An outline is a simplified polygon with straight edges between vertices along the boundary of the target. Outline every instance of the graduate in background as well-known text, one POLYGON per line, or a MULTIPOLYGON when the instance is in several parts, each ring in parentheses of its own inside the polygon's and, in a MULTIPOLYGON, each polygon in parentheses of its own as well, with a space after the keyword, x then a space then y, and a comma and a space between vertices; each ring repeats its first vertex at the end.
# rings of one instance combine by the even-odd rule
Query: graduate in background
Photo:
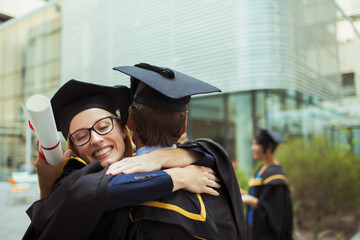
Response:
POLYGON ((264 239, 275 240, 287 240, 292 239, 293 218, 292 207, 288 185, 288 180, 279 163, 274 156, 274 152, 278 144, 285 141, 279 134, 267 128, 261 127, 254 137, 252 147, 253 157, 262 161, 263 163, 257 170, 249 182, 249 194, 242 194, 243 203, 248 206, 248 213, 247 217, 248 223, 249 239, 254 240, 260 240, 264 239))

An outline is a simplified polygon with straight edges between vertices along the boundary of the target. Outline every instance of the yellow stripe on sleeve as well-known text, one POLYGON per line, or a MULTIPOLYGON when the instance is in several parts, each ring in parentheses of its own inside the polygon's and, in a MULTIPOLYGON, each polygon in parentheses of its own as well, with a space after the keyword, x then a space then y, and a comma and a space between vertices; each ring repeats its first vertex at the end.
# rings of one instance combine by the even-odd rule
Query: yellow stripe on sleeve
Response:
POLYGON ((266 184, 273 180, 277 179, 281 179, 285 181, 285 182, 289 182, 288 181, 286 177, 287 176, 285 176, 281 174, 275 174, 277 175, 273 175, 269 177, 264 180, 264 184, 266 184))
POLYGON ((262 185, 262 178, 260 177, 256 179, 252 178, 250 179, 248 183, 250 187, 262 185))
POLYGON ((193 213, 189 212, 178 206, 172 204, 155 201, 150 201, 139 204, 140 205, 148 206, 165 209, 177 212, 182 215, 190 219, 200 221, 206 222, 206 210, 202 199, 200 194, 196 194, 199 200, 201 209, 200 214, 193 213))

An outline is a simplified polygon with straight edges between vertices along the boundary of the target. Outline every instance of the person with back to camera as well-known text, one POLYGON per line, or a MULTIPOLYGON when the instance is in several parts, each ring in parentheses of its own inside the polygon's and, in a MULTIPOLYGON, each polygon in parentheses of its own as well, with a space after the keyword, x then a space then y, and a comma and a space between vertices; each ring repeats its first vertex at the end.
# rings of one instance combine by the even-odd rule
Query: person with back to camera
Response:
POLYGON ((61 164, 56 167, 50 165, 39 155, 36 164, 41 194, 41 199, 33 204, 27 212, 31 219, 31 223, 23 239, 126 239, 124 235, 129 224, 128 215, 132 206, 145 201, 154 200, 166 196, 179 189, 185 189, 199 193, 219 194, 210 187, 218 187, 213 171, 208 168, 192 166, 180 168, 173 164, 180 162, 185 159, 181 164, 185 166, 193 162, 196 157, 180 149, 155 152, 137 159, 147 162, 150 168, 170 167, 169 169, 128 175, 120 174, 116 176, 105 175, 106 166, 123 158, 132 156, 132 144, 125 124, 127 119, 129 100, 129 89, 125 87, 109 87, 72 80, 62 86, 53 97, 51 101, 57 127, 66 139, 69 150, 65 153, 61 164), (177 161, 166 161, 177 155, 177 161), (116 113, 120 109, 120 116, 116 113))
POLYGON ((242 195, 243 203, 248 206, 248 215, 247 215, 249 235, 249 239, 254 240, 261 240, 265 239, 274 240, 287 240, 292 239, 292 230, 293 224, 292 205, 289 191, 288 180, 279 163, 274 156, 274 152, 278 144, 285 141, 278 133, 268 128, 260 127, 253 140, 252 149, 254 159, 260 159, 263 163, 257 170, 254 175, 249 181, 250 190, 248 195, 242 195))
MULTIPOLYGON (((197 164, 213 167, 221 181, 220 195, 214 199, 210 196, 198 195, 182 191, 177 192, 156 201, 148 202, 135 207, 131 212, 133 226, 139 236, 153 236, 149 239, 157 239, 156 235, 162 234, 162 239, 192 239, 189 235, 201 239, 247 239, 241 196, 232 165, 225 150, 219 145, 209 139, 201 139, 193 141, 188 141, 184 144, 175 146, 181 135, 186 132, 187 120, 187 107, 192 95, 212 92, 221 90, 199 80, 174 70, 142 63, 134 66, 122 66, 113 68, 130 76, 131 82, 131 93, 133 100, 130 107, 128 123, 129 129, 133 131, 134 142, 137 147, 137 155, 163 148, 187 148, 192 147, 203 148, 215 158, 215 162, 197 162, 197 164), (208 222, 209 229, 196 227, 202 222, 208 222), (214 232, 210 226, 215 223, 216 231, 214 232)), ((110 166, 109 172, 115 174, 123 170, 122 166, 126 162, 119 162, 110 166)))

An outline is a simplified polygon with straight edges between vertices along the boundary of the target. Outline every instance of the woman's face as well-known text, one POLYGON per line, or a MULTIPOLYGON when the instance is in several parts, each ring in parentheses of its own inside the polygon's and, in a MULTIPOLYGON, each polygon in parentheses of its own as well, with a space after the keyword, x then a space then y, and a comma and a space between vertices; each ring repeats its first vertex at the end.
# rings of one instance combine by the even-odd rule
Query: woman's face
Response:
MULTIPOLYGON (((82 146, 78 146, 74 145, 80 156, 83 160, 89 163, 97 161, 104 167, 121 159, 124 157, 125 147, 124 140, 126 136, 125 132, 121 128, 120 122, 114 119, 113 121, 114 127, 110 132, 104 135, 98 135, 95 131, 91 130, 91 137, 89 142, 82 146)), ((77 114, 71 121, 69 129, 69 135, 80 129, 86 129, 90 128, 100 119, 114 115, 107 111, 99 108, 92 108, 83 111, 77 114)))
POLYGON ((256 159, 263 159, 264 156, 263 147, 262 145, 258 144, 256 140, 253 140, 252 143, 251 150, 252 148, 253 158, 256 159))

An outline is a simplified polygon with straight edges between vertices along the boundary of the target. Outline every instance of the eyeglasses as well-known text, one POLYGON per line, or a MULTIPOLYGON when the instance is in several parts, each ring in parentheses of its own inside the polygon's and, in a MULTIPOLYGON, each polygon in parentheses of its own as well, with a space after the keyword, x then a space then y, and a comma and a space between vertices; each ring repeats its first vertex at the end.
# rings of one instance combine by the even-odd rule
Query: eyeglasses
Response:
POLYGON ((112 131, 114 126, 113 121, 114 119, 119 120, 118 118, 111 116, 109 116, 104 118, 100 119, 94 123, 94 125, 90 128, 88 128, 80 129, 76 131, 69 136, 70 140, 76 145, 78 146, 82 146, 86 144, 90 141, 91 137, 91 129, 95 132, 100 135, 105 135, 112 131))

